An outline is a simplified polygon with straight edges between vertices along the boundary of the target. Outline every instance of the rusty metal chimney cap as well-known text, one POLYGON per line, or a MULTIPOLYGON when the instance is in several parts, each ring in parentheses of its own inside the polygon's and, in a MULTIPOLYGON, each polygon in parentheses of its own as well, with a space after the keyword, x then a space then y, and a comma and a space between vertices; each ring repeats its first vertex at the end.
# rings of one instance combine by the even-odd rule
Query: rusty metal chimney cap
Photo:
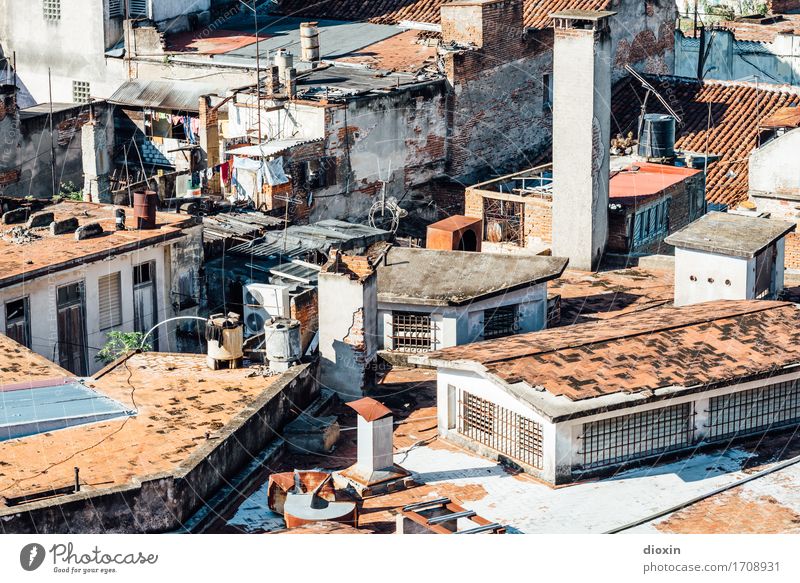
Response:
POLYGON ((381 403, 370 397, 366 397, 345 404, 356 411, 356 413, 369 422, 375 421, 382 418, 392 415, 392 411, 381 403))

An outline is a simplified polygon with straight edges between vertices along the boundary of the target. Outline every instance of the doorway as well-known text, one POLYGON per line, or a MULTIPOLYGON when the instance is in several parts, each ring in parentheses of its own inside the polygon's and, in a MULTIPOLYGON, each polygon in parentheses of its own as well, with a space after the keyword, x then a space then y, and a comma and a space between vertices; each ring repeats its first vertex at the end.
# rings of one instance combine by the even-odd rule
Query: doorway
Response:
POLYGON ((85 282, 81 281, 57 288, 57 316, 59 365, 79 376, 84 376, 88 375, 87 341, 85 319, 85 282))

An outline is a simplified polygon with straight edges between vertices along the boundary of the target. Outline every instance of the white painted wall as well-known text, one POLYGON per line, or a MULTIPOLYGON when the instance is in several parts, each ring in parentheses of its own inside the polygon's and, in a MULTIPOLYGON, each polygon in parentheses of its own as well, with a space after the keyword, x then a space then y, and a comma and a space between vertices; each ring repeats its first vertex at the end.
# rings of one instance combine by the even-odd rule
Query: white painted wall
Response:
POLYGON ((449 437, 462 440, 467 439, 460 435, 452 425, 457 416, 456 412, 451 410, 448 395, 448 386, 452 385, 457 389, 466 391, 476 396, 490 401, 513 412, 526 417, 542 425, 543 449, 543 469, 536 475, 550 482, 555 482, 556 460, 556 426, 531 408, 515 398, 488 379, 476 373, 453 369, 439 368, 437 372, 437 421, 439 434, 445 438, 449 437))
MULTIPOLYGON (((0 327, 5 333, 5 303, 27 296, 29 301, 32 350, 58 363, 57 342, 58 337, 57 322, 56 289, 61 286, 80 281, 85 281, 85 307, 89 370, 91 375, 103 366, 93 358, 105 343, 108 330, 100 331, 99 326, 99 299, 98 278, 116 272, 121 272, 122 312, 123 324, 114 330, 125 331, 134 331, 133 282, 133 266, 149 261, 156 261, 156 293, 159 321, 173 315, 170 303, 170 279, 165 260, 169 244, 161 244, 133 252, 114 256, 107 260, 97 261, 20 284, 0 289, 0 327)), ((170 343, 167 327, 158 329, 160 349, 165 351, 169 349, 170 343)))
POLYGON ((433 325, 437 327, 435 338, 434 350, 483 340, 482 333, 485 310, 510 305, 518 305, 518 317, 519 333, 537 331, 546 328, 547 296, 547 286, 545 282, 466 305, 446 307, 438 306, 424 306, 400 303, 378 302, 378 337, 380 344, 379 348, 383 350, 392 349, 391 324, 393 311, 431 313, 433 325))
POLYGON ((365 366, 374 360, 377 351, 376 324, 376 279, 374 275, 362 283, 340 274, 322 272, 319 277, 318 289, 319 299, 319 347, 321 359, 320 381, 323 387, 333 389, 348 401, 363 396, 365 366), (360 343, 362 334, 365 347, 363 351, 352 349, 360 343))
POLYGON ((753 299, 755 282, 755 258, 747 259, 681 248, 675 248, 675 305, 679 306, 721 299, 753 299))
MULTIPOLYGON (((792 200, 795 204, 785 208, 791 213, 785 218, 797 219, 796 206, 800 205, 800 166, 797 162, 797 154, 800 149, 800 128, 789 131, 768 142, 761 147, 752 151, 749 158, 749 193, 751 197, 759 197, 785 199, 792 200)), ((781 210, 779 205, 764 210, 777 211, 781 210)), ((762 200, 757 200, 759 211, 762 211, 762 200)), ((784 218, 783 214, 776 214, 770 218, 784 218)))
POLYGON ((437 371, 437 423, 440 436, 463 443, 466 439, 452 427, 455 414, 451 414, 448 386, 450 385, 473 394, 541 424, 543 435, 543 469, 535 475, 552 483, 558 475, 561 482, 569 480, 573 468, 579 467, 582 462, 582 437, 584 424, 596 421, 690 402, 694 403, 695 419, 695 445, 704 443, 707 433, 709 400, 714 397, 746 391, 765 386, 800 378, 800 370, 766 379, 745 382, 694 394, 673 397, 662 401, 628 406, 618 410, 604 412, 554 424, 527 404, 514 397, 493 381, 478 373, 441 367, 437 371))

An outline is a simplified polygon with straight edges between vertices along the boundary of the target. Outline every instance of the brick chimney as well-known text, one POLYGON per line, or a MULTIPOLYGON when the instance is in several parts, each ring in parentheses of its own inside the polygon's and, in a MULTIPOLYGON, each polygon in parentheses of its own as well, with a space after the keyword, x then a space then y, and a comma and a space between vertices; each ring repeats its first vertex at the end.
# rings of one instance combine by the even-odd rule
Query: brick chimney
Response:
POLYGON ((611 68, 611 38, 608 20, 615 12, 569 10, 550 14, 554 21, 554 41, 553 170, 554 180, 552 234, 552 255, 569 258, 570 266, 576 269, 593 270, 598 266, 606 246, 608 229, 611 68))
POLYGON ((453 43, 464 46, 470 45, 478 48, 501 52, 510 42, 517 45, 523 31, 523 13, 521 0, 457 0, 442 4, 440 11, 443 44, 453 43))
POLYGON ((92 106, 92 113, 89 121, 81 127, 82 168, 84 176, 83 197, 85 201, 108 203, 112 203, 109 174, 111 164, 107 142, 106 126, 96 118, 92 106))

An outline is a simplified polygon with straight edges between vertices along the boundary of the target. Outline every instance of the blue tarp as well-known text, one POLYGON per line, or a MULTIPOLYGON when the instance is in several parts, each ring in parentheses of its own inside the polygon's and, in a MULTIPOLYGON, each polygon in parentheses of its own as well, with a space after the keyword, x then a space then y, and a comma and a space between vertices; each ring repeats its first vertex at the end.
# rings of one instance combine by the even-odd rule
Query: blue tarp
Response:
POLYGON ((0 391, 0 441, 17 438, 77 425, 110 419, 135 413, 116 401, 76 381, 56 386, 0 391))

